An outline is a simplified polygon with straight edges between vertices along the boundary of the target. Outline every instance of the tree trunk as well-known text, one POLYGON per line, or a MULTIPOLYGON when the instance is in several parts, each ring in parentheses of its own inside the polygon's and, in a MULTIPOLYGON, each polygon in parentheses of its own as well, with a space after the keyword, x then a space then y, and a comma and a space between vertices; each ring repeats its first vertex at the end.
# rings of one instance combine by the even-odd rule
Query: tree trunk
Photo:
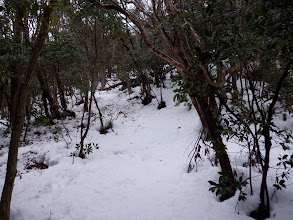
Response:
POLYGON ((88 99, 88 90, 86 90, 84 100, 84 111, 87 112, 88 112, 88 102, 89 104, 88 99))
POLYGON ((7 170, 6 175, 5 182, 2 194, 0 206, 0 220, 9 220, 10 212, 10 206, 13 188, 14 180, 16 176, 17 170, 17 163, 18 147, 20 142, 20 138, 24 122, 25 115, 26 99, 28 92, 18 90, 14 105, 18 107, 18 112, 17 110, 13 118, 14 118, 11 137, 8 157, 7 170))
POLYGON ((159 74, 156 68, 153 68, 153 70, 155 81, 156 87, 159 88, 160 86, 160 79, 159 74))
POLYGON ((65 110, 67 109, 67 105, 65 97, 64 88, 64 87, 58 75, 58 74, 56 75, 57 81, 58 89, 61 103, 62 109, 65 110))
POLYGON ((64 86, 58 74, 59 70, 55 66, 54 64, 55 75, 58 89, 58 90, 60 98, 62 109, 65 110, 67 109, 67 105, 64 92, 64 86))
POLYGON ((204 97, 200 96, 196 97, 190 96, 191 100, 197 111, 200 117, 203 127, 207 130, 208 136, 211 140, 213 145, 213 149, 215 150, 217 159, 218 159, 223 173, 230 178, 226 184, 230 189, 231 187, 231 192, 227 192, 226 194, 221 195, 221 200, 223 201, 231 197, 235 194, 236 189, 234 177, 232 169, 228 155, 224 144, 222 140, 221 133, 221 128, 218 123, 217 119, 219 115, 217 111, 215 98, 210 96, 208 97, 204 97))
POLYGON ((81 137, 80 146, 79 157, 83 159, 85 158, 85 153, 83 152, 84 148, 84 141, 88 133, 90 127, 91 117, 92 102, 94 94, 94 87, 93 84, 90 93, 89 105, 88 109, 88 113, 87 124, 85 132, 83 134, 83 122, 84 116, 86 111, 84 110, 81 122, 81 137))
POLYGON ((13 124, 14 118, 15 114, 16 116, 16 111, 18 108, 15 104, 15 99, 17 98, 16 93, 17 95, 17 90, 19 89, 20 85, 20 80, 16 77, 13 76, 10 78, 11 82, 10 94, 11 94, 9 110, 10 110, 10 123, 13 124))
POLYGON ((100 78, 101 86, 101 90, 104 90, 106 85, 106 77, 107 75, 105 70, 104 67, 100 73, 100 77, 98 78, 100 78))
POLYGON ((3 84, 1 79, 0 81, 1 85, 0 86, 0 111, 2 111, 3 99, 3 95, 5 90, 6 90, 4 85, 3 84))
POLYGON ((45 93, 43 91, 42 95, 42 98, 44 107, 45 115, 47 118, 50 118, 50 114, 49 113, 47 99, 45 93))
POLYGON ((99 117, 101 125, 100 133, 102 134, 106 134, 107 133, 107 129, 105 129, 103 121, 103 118, 101 110, 96 99, 94 95, 93 94, 93 98, 99 113, 99 117))
POLYGON ((149 84, 148 79, 146 75, 142 74, 139 78, 142 88, 142 92, 144 95, 145 96, 142 102, 142 104, 147 105, 152 102, 152 98, 153 98, 151 94, 151 88, 149 84))
POLYGON ((31 84, 41 49, 44 45, 45 39, 48 34, 48 31, 51 14, 53 13, 57 0, 51 0, 48 7, 44 11, 43 19, 37 39, 35 44, 32 50, 31 56, 27 68, 25 77, 21 86, 14 95, 14 101, 13 106, 16 107, 17 105, 17 110, 13 116, 14 119, 12 129, 10 144, 8 156, 6 176, 1 198, 0 207, 0 220, 10 220, 10 207, 15 178, 17 171, 17 162, 18 150, 22 129, 24 124, 26 103, 27 97, 30 90, 31 84))
POLYGON ((51 116, 54 118, 60 119, 61 117, 59 109, 59 104, 58 106, 57 100, 55 100, 52 96, 48 85, 46 79, 45 81, 44 76, 41 71, 37 71, 37 77, 40 83, 40 86, 43 92, 43 99, 45 110, 46 116, 48 116, 47 113, 48 109, 46 106, 47 102, 44 100, 48 99, 50 108, 51 116))
POLYGON ((52 96, 56 104, 58 103, 58 93, 57 80, 55 75, 53 75, 53 96, 52 96))
POLYGON ((131 87, 131 83, 129 77, 129 75, 125 77, 125 81, 128 92, 128 93, 130 96, 133 92, 131 87))
POLYGON ((0 88, 0 111, 1 111, 8 106, 9 108, 9 102, 10 104, 9 100, 10 98, 8 94, 9 94, 7 90, 8 90, 8 86, 9 84, 8 79, 4 79, 4 81, 0 80, 1 85, 0 88))
POLYGON ((262 169, 263 173, 262 174, 262 179, 260 193, 260 204, 257 210, 252 212, 250 215, 252 217, 259 220, 265 219, 270 217, 270 201, 268 189, 267 184, 267 176, 269 168, 269 162, 270 160, 269 155, 270 157, 271 141, 269 127, 270 126, 264 126, 263 134, 265 139, 265 152, 264 165, 262 169))

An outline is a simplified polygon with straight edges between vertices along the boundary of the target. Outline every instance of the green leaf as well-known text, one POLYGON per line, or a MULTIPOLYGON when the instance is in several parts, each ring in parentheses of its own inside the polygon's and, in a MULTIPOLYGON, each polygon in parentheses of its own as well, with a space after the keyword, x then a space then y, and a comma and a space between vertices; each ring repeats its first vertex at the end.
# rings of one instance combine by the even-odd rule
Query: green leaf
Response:
POLYGON ((216 185, 218 184, 212 181, 207 181, 212 185, 216 185))

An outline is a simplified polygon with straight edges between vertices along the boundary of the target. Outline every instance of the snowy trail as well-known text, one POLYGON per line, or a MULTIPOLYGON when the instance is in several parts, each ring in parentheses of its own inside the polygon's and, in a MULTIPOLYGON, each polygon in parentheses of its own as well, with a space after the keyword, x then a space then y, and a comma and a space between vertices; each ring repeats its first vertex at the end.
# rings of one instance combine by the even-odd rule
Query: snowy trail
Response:
MULTIPOLYGON (((188 154, 193 145, 200 127, 199 119, 194 110, 188 111, 187 107, 183 106, 175 107, 172 100, 173 96, 172 92, 165 90, 165 99, 168 108, 157 110, 155 101, 149 106, 141 106, 137 100, 127 101, 129 97, 125 94, 120 92, 103 92, 99 97, 100 106, 106 106, 111 113, 111 117, 115 116, 114 121, 114 131, 104 135, 98 133, 99 124, 95 121, 87 139, 87 143, 99 143, 100 148, 96 150, 85 159, 75 158, 74 163, 69 155, 74 149, 75 141, 69 150, 63 141, 56 143, 52 139, 20 148, 20 155, 30 152, 41 152, 49 166, 47 170, 33 170, 27 173, 23 170, 22 178, 17 177, 12 203, 12 219, 19 220, 43 220, 47 219, 56 220, 157 220, 185 220, 198 219, 202 220, 223 219, 249 219, 242 210, 239 216, 234 209, 237 201, 236 197, 224 202, 220 203, 212 193, 208 191, 209 187, 208 180, 216 180, 219 168, 211 167, 209 161, 206 159, 200 163, 198 172, 187 173, 188 154)), ((67 120, 67 124, 72 134, 76 134, 74 122, 67 120)), ((1 166, 1 184, 4 179, 3 166, 1 166)), ((25 161, 20 159, 20 171, 25 161)))

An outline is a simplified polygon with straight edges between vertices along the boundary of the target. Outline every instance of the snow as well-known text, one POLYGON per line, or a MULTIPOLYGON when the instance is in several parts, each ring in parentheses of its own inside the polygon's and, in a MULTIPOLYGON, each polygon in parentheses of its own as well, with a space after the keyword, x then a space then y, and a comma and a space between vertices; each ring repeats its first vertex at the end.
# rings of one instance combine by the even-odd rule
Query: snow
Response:
MULTIPOLYGON (((203 220, 252 219, 246 215, 257 207, 260 176, 253 179, 255 193, 245 202, 237 202, 239 192, 232 198, 223 202, 219 202, 217 197, 209 191, 208 180, 217 181, 220 168, 211 165, 210 161, 204 157, 198 162, 197 171, 187 172, 189 160, 188 155, 194 145, 201 127, 198 115, 195 110, 182 105, 176 107, 173 101, 173 94, 172 89, 163 89, 163 97, 167 107, 158 111, 156 99, 148 106, 140 105, 140 100, 135 98, 139 92, 139 88, 134 88, 135 92, 130 96, 118 89, 108 91, 97 92, 96 96, 104 115, 105 122, 113 120, 113 130, 104 136, 98 132, 100 126, 97 110, 93 104, 94 116, 90 131, 85 143, 98 143, 100 149, 95 149, 83 159, 76 157, 70 157, 80 139, 80 133, 79 128, 82 106, 74 106, 74 110, 77 114, 76 119, 67 119, 55 126, 38 128, 31 131, 28 137, 28 144, 19 148, 18 174, 16 178, 11 207, 11 220, 40 220, 44 219, 59 220, 165 220, 184 220, 199 219, 203 220), (24 169, 31 160, 42 161, 50 167, 47 169, 24 169), (56 126, 62 128, 63 134, 52 134, 56 126), (65 133, 64 125, 69 131, 70 137, 65 133), (40 131, 42 135, 32 134, 36 130, 40 131)), ((282 220, 291 220, 293 215, 293 186, 290 181, 286 190, 277 193, 278 202, 273 198, 271 219, 282 220)), ((2 192, 6 170, 7 147, 3 147, 0 151, 0 189, 2 192)), ((232 152, 240 150, 236 144, 230 144, 231 160, 239 173, 248 171, 241 165, 242 161, 232 152)), ((154 88, 155 93, 159 94, 159 90, 154 88)), ((9 140, 5 138, 4 145, 9 140)), ((257 169, 253 172, 257 176, 257 169)), ((274 155, 281 152, 277 150, 274 155)))

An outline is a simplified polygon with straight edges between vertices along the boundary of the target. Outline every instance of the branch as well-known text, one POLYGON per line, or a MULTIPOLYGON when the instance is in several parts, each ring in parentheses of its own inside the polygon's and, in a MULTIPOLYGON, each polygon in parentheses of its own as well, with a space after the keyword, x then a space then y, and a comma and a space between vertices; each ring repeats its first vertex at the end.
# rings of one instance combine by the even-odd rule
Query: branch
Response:
POLYGON ((170 64, 176 67, 179 71, 183 71, 184 70, 184 66, 179 62, 172 58, 166 54, 160 51, 151 43, 145 30, 144 27, 135 16, 131 13, 122 8, 117 4, 103 4, 100 2, 96 0, 91 0, 92 4, 101 9, 106 10, 114 10, 124 15, 132 21, 139 30, 140 32, 140 34, 146 45, 150 49, 158 56, 166 61, 170 64))
POLYGON ((198 35, 195 31, 190 24, 189 25, 191 32, 191 33, 193 37, 199 44, 200 46, 201 44, 200 37, 198 35))
MULTIPOLYGON (((200 64, 199 66, 202 70, 206 79, 209 84, 215 87, 223 87, 224 85, 227 81, 225 77, 229 74, 231 74, 239 68, 239 66, 237 66, 230 68, 226 70, 225 71, 222 76, 219 82, 216 82, 212 81, 208 72, 207 66, 205 65, 200 64)), ((230 79, 230 76, 229 77, 230 79)))
POLYGON ((36 40, 36 42, 32 50, 32 51, 28 67, 27 72, 23 86, 23 88, 27 86, 30 87, 33 76, 41 50, 45 42, 45 40, 48 34, 49 28, 50 19, 53 12, 55 8, 57 0, 51 0, 49 3, 48 7, 44 10, 44 15, 42 21, 41 28, 40 26, 40 31, 36 40))
MULTIPOLYGON (((155 0, 152 0, 153 10, 155 16, 154 16, 157 22, 158 21, 160 23, 159 27, 164 35, 168 41, 169 42, 173 43, 172 42, 172 39, 171 38, 167 32, 162 21, 160 19, 158 15, 156 7, 155 0)), ((159 3, 158 6, 159 8, 159 3)))
POLYGON ((293 61, 293 60, 290 60, 285 69, 285 70, 282 75, 277 85, 277 87, 274 93, 273 101, 272 102, 269 107, 268 114, 268 121, 271 121, 272 119, 273 113, 273 109, 278 99, 280 91, 282 87, 282 85, 285 79, 290 73, 290 66, 292 65, 293 61))

